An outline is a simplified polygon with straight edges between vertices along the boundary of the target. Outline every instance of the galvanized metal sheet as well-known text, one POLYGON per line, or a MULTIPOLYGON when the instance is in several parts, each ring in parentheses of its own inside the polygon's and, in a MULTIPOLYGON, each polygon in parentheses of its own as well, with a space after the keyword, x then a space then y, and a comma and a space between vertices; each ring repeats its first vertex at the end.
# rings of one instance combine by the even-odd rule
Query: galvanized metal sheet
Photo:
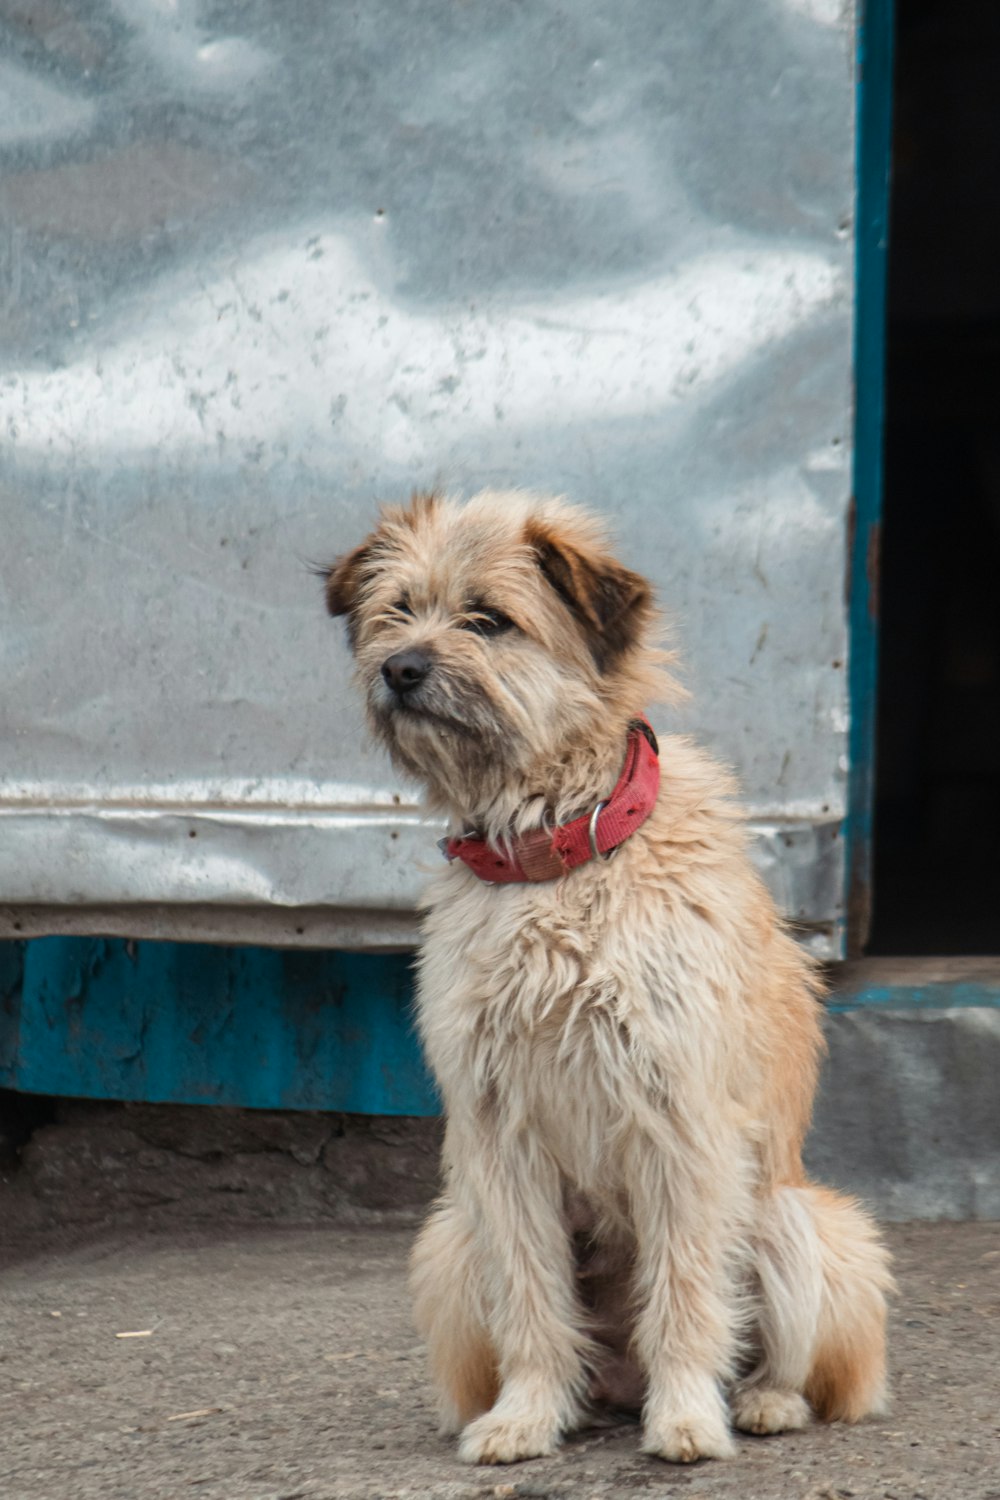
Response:
POLYGON ((491 483, 560 491, 612 514, 626 560, 652 575, 675 627, 696 697, 682 720, 739 771, 773 888, 825 953, 839 950, 848 726, 844 569, 851 463, 853 9, 834 0, 704 1, 461 6, 437 0, 357 7, 103 0, 70 8, 55 1, 38 17, 6 10, 0 306, 2 312, 0 634, 5 775, 0 804, 0 898, 9 928, 55 906, 79 913, 80 930, 129 930, 129 912, 162 913, 163 935, 235 936, 234 910, 344 908, 355 942, 379 942, 388 913, 409 911, 433 847, 413 797, 365 741, 340 631, 326 621, 303 559, 328 557, 361 538, 377 501, 434 481, 463 492, 491 483))

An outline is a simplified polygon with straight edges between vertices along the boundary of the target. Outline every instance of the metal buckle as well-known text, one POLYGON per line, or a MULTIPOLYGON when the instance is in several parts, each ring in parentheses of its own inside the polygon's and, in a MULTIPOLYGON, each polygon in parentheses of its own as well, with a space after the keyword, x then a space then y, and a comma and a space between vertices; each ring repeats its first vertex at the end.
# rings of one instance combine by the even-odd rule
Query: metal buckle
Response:
POLYGON ((606 862, 617 852, 618 846, 603 854, 599 851, 596 839, 598 821, 600 814, 608 804, 607 800, 597 802, 590 818, 588 828, 588 839, 592 859, 606 862))

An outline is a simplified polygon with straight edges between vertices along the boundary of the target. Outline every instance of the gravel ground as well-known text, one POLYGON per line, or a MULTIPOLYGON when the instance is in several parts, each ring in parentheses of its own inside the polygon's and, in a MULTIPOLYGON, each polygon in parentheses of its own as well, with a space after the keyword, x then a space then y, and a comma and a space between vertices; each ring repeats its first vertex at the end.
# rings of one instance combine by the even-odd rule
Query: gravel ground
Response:
POLYGON ((990 1224, 902 1225, 890 1229, 900 1285, 892 1338, 895 1398, 892 1416, 854 1428, 834 1427, 766 1439, 741 1439, 735 1462, 678 1468, 639 1455, 634 1425, 580 1434, 555 1458, 499 1469, 472 1469, 458 1463, 451 1443, 438 1438, 420 1347, 409 1322, 403 1270, 411 1231, 386 1228, 242 1228, 231 1223, 165 1230, 7 1236, 0 1288, 0 1493, 8 1500, 321 1500, 438 1497, 609 1497, 664 1492, 761 1500, 1000 1500, 1000 1236, 990 1224))

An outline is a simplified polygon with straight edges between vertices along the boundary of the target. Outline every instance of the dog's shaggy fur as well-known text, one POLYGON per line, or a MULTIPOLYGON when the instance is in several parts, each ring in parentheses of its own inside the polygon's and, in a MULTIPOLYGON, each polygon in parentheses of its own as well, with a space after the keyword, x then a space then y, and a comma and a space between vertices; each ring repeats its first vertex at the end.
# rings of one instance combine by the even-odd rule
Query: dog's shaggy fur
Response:
MULTIPOLYGON (((487 886, 459 861, 443 868, 429 889, 419 976, 420 1032, 446 1107, 445 1191, 417 1242, 411 1267, 417 1320, 427 1339, 444 1422, 468 1462, 507 1462, 550 1453, 598 1398, 644 1406, 644 1450, 675 1462, 732 1454, 731 1425, 758 1434, 805 1426, 811 1415, 852 1421, 884 1408, 887 1257, 870 1220, 856 1203, 807 1181, 800 1162, 821 1052, 817 974, 783 927, 748 858, 729 778, 688 739, 661 740, 662 787, 651 817, 614 855, 548 883, 487 886)), ((456 833, 475 829, 498 846, 517 833, 578 816, 610 793, 621 770, 629 719, 677 692, 650 637, 655 621, 649 585, 611 557, 596 521, 560 501, 487 491, 463 506, 429 495, 384 513, 372 536, 328 571, 329 611, 346 617, 371 725, 401 769, 420 780, 456 833), (394 689, 381 669, 398 652, 417 652, 422 679, 406 693, 394 689)))

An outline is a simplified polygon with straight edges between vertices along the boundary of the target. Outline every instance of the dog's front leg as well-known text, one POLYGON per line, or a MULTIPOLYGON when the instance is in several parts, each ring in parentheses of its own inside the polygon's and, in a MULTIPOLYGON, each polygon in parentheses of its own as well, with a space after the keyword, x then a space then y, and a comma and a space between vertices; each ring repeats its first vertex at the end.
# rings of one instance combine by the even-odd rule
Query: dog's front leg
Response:
POLYGON ((731 1376, 736 1342, 735 1300, 727 1248, 731 1248, 741 1185, 738 1168, 718 1137, 700 1151, 696 1131, 685 1131, 683 1143, 640 1134, 633 1139, 628 1167, 628 1192, 637 1244, 636 1287, 639 1302, 635 1344, 647 1377, 643 1451, 673 1462, 730 1457, 735 1451, 721 1384, 731 1376))
POLYGON ((479 1150, 462 1161, 460 1177, 452 1179, 452 1189, 478 1226, 489 1326, 498 1361, 500 1388, 494 1407, 464 1428, 459 1447, 460 1457, 470 1463, 504 1463, 552 1454, 562 1434, 576 1423, 585 1382, 584 1363, 589 1346, 575 1295, 571 1243, 563 1215, 560 1173, 536 1140, 523 1136, 483 1140, 479 1150))

